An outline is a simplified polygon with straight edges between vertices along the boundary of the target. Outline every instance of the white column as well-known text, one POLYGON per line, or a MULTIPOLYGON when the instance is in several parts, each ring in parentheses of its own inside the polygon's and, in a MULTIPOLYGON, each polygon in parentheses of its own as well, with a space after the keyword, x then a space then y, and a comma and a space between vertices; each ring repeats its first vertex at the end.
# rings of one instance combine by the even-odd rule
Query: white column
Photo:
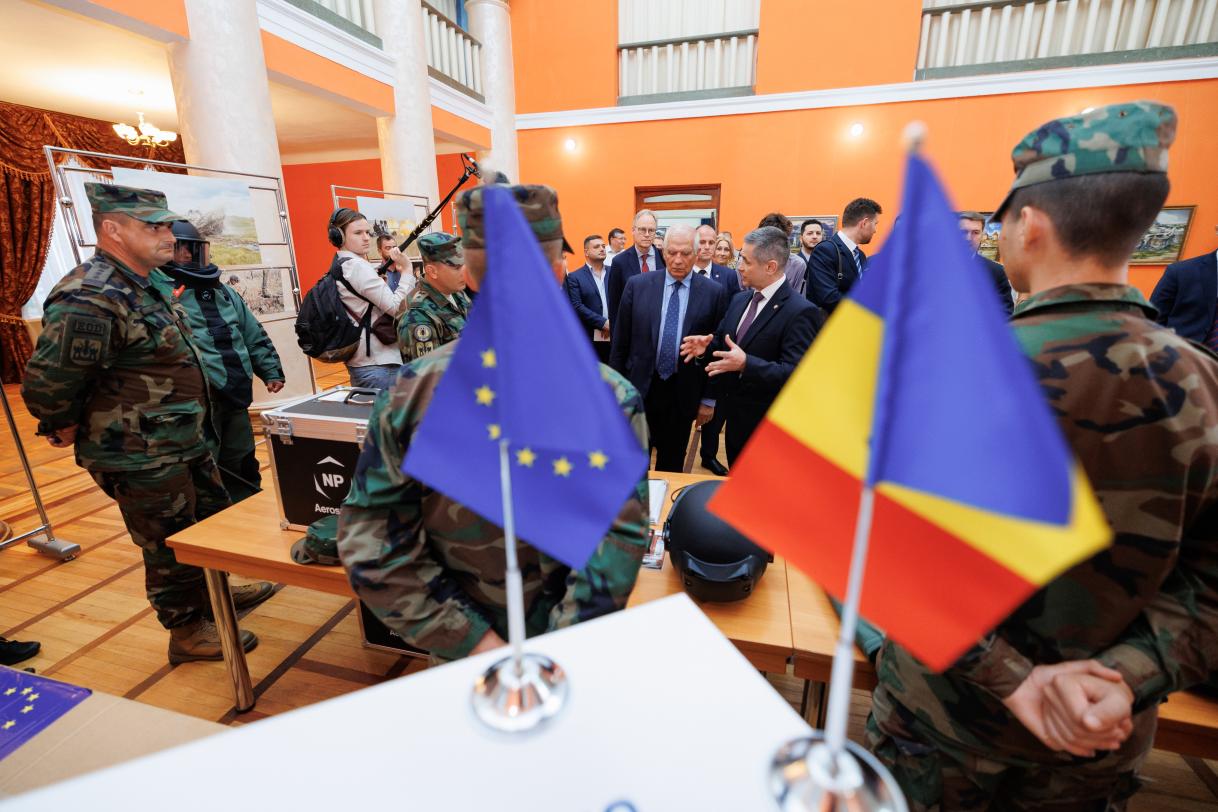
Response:
POLYGON ((483 75, 483 93, 491 114, 492 149, 478 154, 479 160, 484 160, 494 169, 504 172, 513 183, 520 183, 515 114, 514 68, 509 7, 505 0, 465 0, 471 33, 482 45, 483 75))
POLYGON ((377 118, 377 126, 384 190, 393 192, 428 195, 433 207, 439 202, 438 186, 423 11, 419 0, 374 0, 378 32, 386 54, 395 59, 394 86, 394 115, 377 118))
POLYGON ((185 4, 191 39, 169 44, 169 62, 186 162, 215 169, 281 176, 281 166, 256 6, 249 0, 188 0, 185 4))

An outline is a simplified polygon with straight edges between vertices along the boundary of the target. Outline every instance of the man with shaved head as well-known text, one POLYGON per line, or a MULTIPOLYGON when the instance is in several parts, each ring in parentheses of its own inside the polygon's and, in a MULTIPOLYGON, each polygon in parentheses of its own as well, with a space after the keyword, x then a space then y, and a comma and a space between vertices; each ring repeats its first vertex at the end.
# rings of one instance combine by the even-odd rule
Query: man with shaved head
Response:
POLYGON ((728 297, 726 289, 709 277, 691 273, 696 253, 694 230, 684 225, 675 225, 667 229, 663 273, 638 273, 625 282, 613 327, 609 364, 632 382, 643 397, 652 446, 656 450, 655 469, 661 471, 683 471, 692 422, 696 419, 701 426, 714 414, 714 402, 706 397, 707 379, 704 369, 678 361, 683 336, 712 332, 727 310, 728 297))

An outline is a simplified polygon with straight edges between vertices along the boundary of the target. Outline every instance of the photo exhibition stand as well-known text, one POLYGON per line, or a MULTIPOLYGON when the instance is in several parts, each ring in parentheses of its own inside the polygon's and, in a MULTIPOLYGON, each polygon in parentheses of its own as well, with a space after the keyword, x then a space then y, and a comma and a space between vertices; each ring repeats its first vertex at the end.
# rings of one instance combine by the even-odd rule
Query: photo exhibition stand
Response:
MULTIPOLYGON (((252 208, 253 231, 244 252, 258 260, 247 264, 218 264, 222 269, 222 280, 239 291, 271 339, 283 364, 286 380, 284 389, 272 396, 255 377, 252 410, 261 411, 317 392, 311 362, 297 347, 294 327, 301 295, 282 180, 277 177, 209 168, 172 162, 44 146, 57 198, 77 265, 93 254, 96 244, 84 183, 93 181, 131 183, 115 176, 133 170, 166 173, 182 178, 197 178, 227 181, 227 188, 245 191, 239 203, 252 208)), ((194 211, 197 215, 226 218, 229 213, 224 209, 216 211, 194 211)), ((184 215, 193 213, 175 207, 175 195, 167 194, 170 209, 184 215)), ((189 189, 189 181, 179 184, 189 189)))
MULTIPOLYGON (((422 195, 332 184, 330 188, 334 208, 347 207, 363 213, 374 226, 374 241, 371 252, 374 264, 380 263, 375 237, 382 233, 390 234, 398 243, 429 215, 431 208, 429 197, 422 195)), ((422 259, 416 242, 405 251, 411 262, 416 278, 422 274, 422 259)), ((433 227, 430 231, 437 231, 439 227, 433 227)))

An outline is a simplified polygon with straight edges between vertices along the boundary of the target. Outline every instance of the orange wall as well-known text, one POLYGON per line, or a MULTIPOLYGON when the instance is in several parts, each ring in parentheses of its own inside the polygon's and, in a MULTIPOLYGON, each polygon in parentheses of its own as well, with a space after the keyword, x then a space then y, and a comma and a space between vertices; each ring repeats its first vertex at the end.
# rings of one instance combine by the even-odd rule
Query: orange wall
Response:
POLYGON ((349 98, 383 113, 392 113, 394 109, 393 87, 339 64, 265 31, 260 31, 265 61, 268 71, 331 93, 343 98, 349 98))
MULTIPOLYGON (((1218 222, 1218 151, 1213 148, 1213 134, 1218 128, 1218 80, 1036 93, 868 106, 523 131, 519 132, 521 182, 552 184, 559 193, 566 234, 574 246, 586 235, 619 226, 629 230, 635 186, 721 182, 721 225, 740 239, 766 213, 776 209, 793 215, 838 213, 855 196, 874 197, 884 208, 880 240, 898 207, 902 169, 901 131, 910 120, 922 120, 930 127, 927 151, 959 209, 992 210, 1003 197, 1012 177, 1010 149, 1027 131, 1050 118, 1109 103, 1147 98, 1173 104, 1180 117, 1179 135, 1171 156, 1169 205, 1198 205, 1183 254, 1190 256, 1218 248, 1214 225, 1218 222), (855 121, 864 125, 864 135, 853 140, 847 132, 855 121), (572 153, 562 147, 565 139, 574 137, 578 148, 572 153)), ((1161 266, 1133 268, 1132 281, 1148 292, 1161 273, 1161 266)))
POLYGON ((184 0, 92 0, 96 5, 141 21, 185 39, 189 38, 189 30, 184 0))
POLYGON ((617 2, 573 2, 569 0, 511 0, 511 18, 517 113, 613 106, 617 99, 617 2))
MULTIPOLYGON (((330 185, 338 185, 374 189, 382 188, 381 166, 378 158, 348 161, 287 165, 282 167, 297 266, 303 292, 308 290, 329 267, 335 250, 326 238, 326 226, 333 209, 330 185)), ((437 156, 440 196, 444 195, 460 177, 462 170, 459 154, 437 156)), ((451 208, 446 206, 441 217, 445 230, 451 230, 451 208)), ((464 188, 473 188, 471 182, 464 188)))

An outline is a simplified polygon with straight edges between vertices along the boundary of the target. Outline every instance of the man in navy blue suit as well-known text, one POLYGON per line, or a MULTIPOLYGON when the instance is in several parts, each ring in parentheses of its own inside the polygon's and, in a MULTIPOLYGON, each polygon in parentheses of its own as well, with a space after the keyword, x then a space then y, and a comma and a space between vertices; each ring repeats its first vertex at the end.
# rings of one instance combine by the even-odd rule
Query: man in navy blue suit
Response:
POLYGON ((1181 336, 1206 345, 1218 353, 1218 259, 1218 251, 1205 254, 1168 265, 1151 295, 1151 302, 1159 312, 1158 322, 1173 329, 1181 336))
POLYGON ((789 286, 784 272, 789 254, 788 236, 777 227, 760 227, 745 236, 739 267, 747 292, 735 296, 714 333, 687 336, 680 351, 687 365, 704 366, 711 379, 711 393, 715 396, 717 408, 724 410, 726 422, 725 442, 728 461, 732 465, 810 345, 824 319, 821 311, 789 286))
MULTIPOLYGON (((741 291, 736 271, 712 261, 718 234, 711 225, 703 224, 696 229, 697 249, 693 272, 707 276, 724 286, 730 299, 741 291)), ((719 448, 719 438, 724 422, 723 411, 716 409, 713 418, 700 427, 700 456, 702 466, 715 475, 726 476, 729 470, 717 459, 719 448)))
POLYGON ((972 211, 960 212, 958 223, 965 238, 971 245, 974 255, 986 269, 990 276, 1001 304, 1007 316, 1012 315, 1014 303, 1011 286, 1002 265, 981 255, 979 250, 984 237, 985 222, 986 218, 978 212, 972 211))
POLYGON ((704 402, 707 385, 705 369, 680 363, 680 349, 683 336, 711 331, 719 323, 727 307, 727 290, 709 278, 691 273, 695 254, 693 230, 684 224, 670 227, 666 236, 666 271, 635 275, 626 282, 612 329, 611 366, 629 379, 643 397, 652 447, 656 448, 656 471, 682 471, 692 423, 704 424, 714 413, 713 403, 704 402))
POLYGON ((878 220, 882 210, 879 204, 869 198, 856 198, 845 207, 841 221, 841 228, 830 238, 814 246, 807 266, 805 294, 815 305, 830 313, 865 271, 869 260, 860 247, 870 243, 878 227, 878 220))
POLYGON ((598 235, 590 235, 584 241, 585 265, 567 275, 565 282, 565 288, 580 321, 587 331, 598 358, 603 363, 607 363, 609 358, 610 322, 608 316, 608 305, 606 295, 606 279, 608 271, 605 266, 606 242, 598 235))
POLYGON ((654 246, 658 221, 652 211, 644 209, 635 214, 632 229, 634 244, 615 256, 609 267, 607 290, 609 320, 613 322, 625 285, 630 278, 638 274, 665 268, 665 258, 654 246))

